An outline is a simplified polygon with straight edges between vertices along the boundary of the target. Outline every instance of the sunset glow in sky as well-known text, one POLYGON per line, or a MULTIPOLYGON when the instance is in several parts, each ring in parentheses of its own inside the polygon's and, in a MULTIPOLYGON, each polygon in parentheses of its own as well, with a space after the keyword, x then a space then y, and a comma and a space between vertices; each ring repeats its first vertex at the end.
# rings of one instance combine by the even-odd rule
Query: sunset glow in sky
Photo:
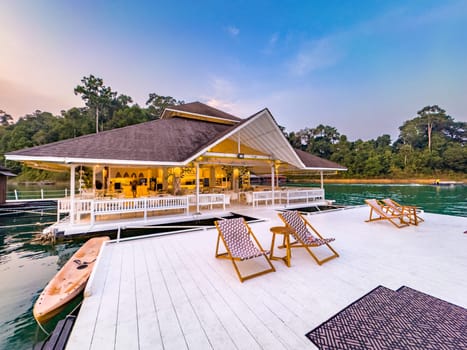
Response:
POLYGON ((267 106, 278 123, 293 131, 322 124, 333 126, 351 140, 375 138, 386 133, 395 138, 403 122, 414 117, 423 106, 437 104, 458 121, 467 119, 467 0, 359 1, 180 1, 83 0, 79 1, 47 0, 1 0, 0 6, 0 109, 18 118, 39 109, 56 113, 84 103, 72 91, 83 77, 92 74, 103 79, 114 91, 130 96, 143 107, 150 93, 169 95, 186 102, 199 101, 244 118, 267 106))

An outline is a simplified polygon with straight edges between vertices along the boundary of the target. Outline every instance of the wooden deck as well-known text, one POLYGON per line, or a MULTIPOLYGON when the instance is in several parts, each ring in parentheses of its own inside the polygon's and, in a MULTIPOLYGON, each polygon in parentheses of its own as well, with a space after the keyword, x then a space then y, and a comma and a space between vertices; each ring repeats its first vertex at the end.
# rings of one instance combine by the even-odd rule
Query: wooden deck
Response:
MULTIPOLYGON (((467 235, 463 233, 467 227, 467 218, 428 214, 424 213, 425 222, 420 225, 399 229, 387 222, 365 223, 369 212, 367 206, 309 216, 311 223, 326 237, 336 237, 333 246, 341 256, 319 267, 304 250, 292 250, 292 265, 289 269, 282 261, 273 261, 277 271, 240 283, 229 260, 213 258, 217 234, 215 230, 210 230, 148 238, 108 244, 101 255, 88 289, 92 294, 85 299, 66 349, 305 349, 312 349, 316 347, 303 335, 380 284, 393 289, 405 285, 467 308, 467 235)), ((282 224, 273 209, 255 209, 254 215, 267 220, 250 225, 264 246, 269 248, 271 237, 269 227, 282 224)), ((248 262, 246 268, 253 269, 256 260, 248 262)), ((244 214, 252 215, 251 209, 244 214)))

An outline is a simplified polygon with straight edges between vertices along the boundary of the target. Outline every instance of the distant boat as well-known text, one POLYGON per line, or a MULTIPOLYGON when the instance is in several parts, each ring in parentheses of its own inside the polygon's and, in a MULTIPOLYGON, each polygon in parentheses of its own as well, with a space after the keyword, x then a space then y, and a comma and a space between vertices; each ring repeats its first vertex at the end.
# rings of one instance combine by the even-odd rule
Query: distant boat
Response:
POLYGON ((95 261, 104 242, 109 240, 109 236, 91 238, 81 246, 49 282, 35 303, 33 310, 33 315, 38 322, 42 322, 48 320, 59 312, 60 308, 77 296, 84 288, 94 266, 95 261))
POLYGON ((432 183, 432 185, 437 186, 448 186, 463 185, 463 182, 449 181, 436 181, 432 183))

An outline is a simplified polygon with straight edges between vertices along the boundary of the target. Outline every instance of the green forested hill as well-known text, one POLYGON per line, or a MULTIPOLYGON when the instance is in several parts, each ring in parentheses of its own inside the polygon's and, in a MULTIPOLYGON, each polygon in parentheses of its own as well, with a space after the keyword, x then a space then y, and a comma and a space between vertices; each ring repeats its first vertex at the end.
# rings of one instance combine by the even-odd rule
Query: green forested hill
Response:
MULTIPOLYGON (((467 172, 467 152, 465 148, 467 123, 457 121, 437 105, 424 107, 399 127, 399 137, 395 140, 391 140, 389 135, 381 135, 375 139, 350 141, 345 135, 341 135, 335 127, 324 125, 309 127, 296 131, 284 132, 291 144, 295 147, 346 166, 349 170, 335 176, 351 178, 372 178, 433 177, 445 176, 464 177, 467 172)), ((86 108, 72 108, 57 115, 38 110, 21 118, 15 123, 7 112, 0 109, 0 155, 3 160, 6 152, 75 137, 104 130, 108 130, 159 118, 165 106, 184 103, 169 96, 161 96, 151 92, 144 108, 134 104, 131 97, 119 94, 103 84, 103 80, 92 75, 82 78, 82 84, 75 87, 75 94, 80 95, 86 103, 86 108)), ((18 162, 4 162, 6 166, 26 176, 31 180, 54 178, 55 174, 23 168, 18 162)))

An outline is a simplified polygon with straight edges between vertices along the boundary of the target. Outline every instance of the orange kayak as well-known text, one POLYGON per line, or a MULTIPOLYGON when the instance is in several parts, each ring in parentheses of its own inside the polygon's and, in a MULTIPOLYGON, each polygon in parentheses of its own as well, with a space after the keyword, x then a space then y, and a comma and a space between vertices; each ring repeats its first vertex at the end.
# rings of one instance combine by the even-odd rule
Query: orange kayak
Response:
POLYGON ((35 303, 33 310, 34 317, 38 322, 42 322, 52 317, 59 312, 60 308, 77 296, 84 288, 94 266, 95 261, 99 253, 101 247, 104 242, 109 240, 109 236, 92 238, 85 242, 73 255, 49 282, 35 303))

